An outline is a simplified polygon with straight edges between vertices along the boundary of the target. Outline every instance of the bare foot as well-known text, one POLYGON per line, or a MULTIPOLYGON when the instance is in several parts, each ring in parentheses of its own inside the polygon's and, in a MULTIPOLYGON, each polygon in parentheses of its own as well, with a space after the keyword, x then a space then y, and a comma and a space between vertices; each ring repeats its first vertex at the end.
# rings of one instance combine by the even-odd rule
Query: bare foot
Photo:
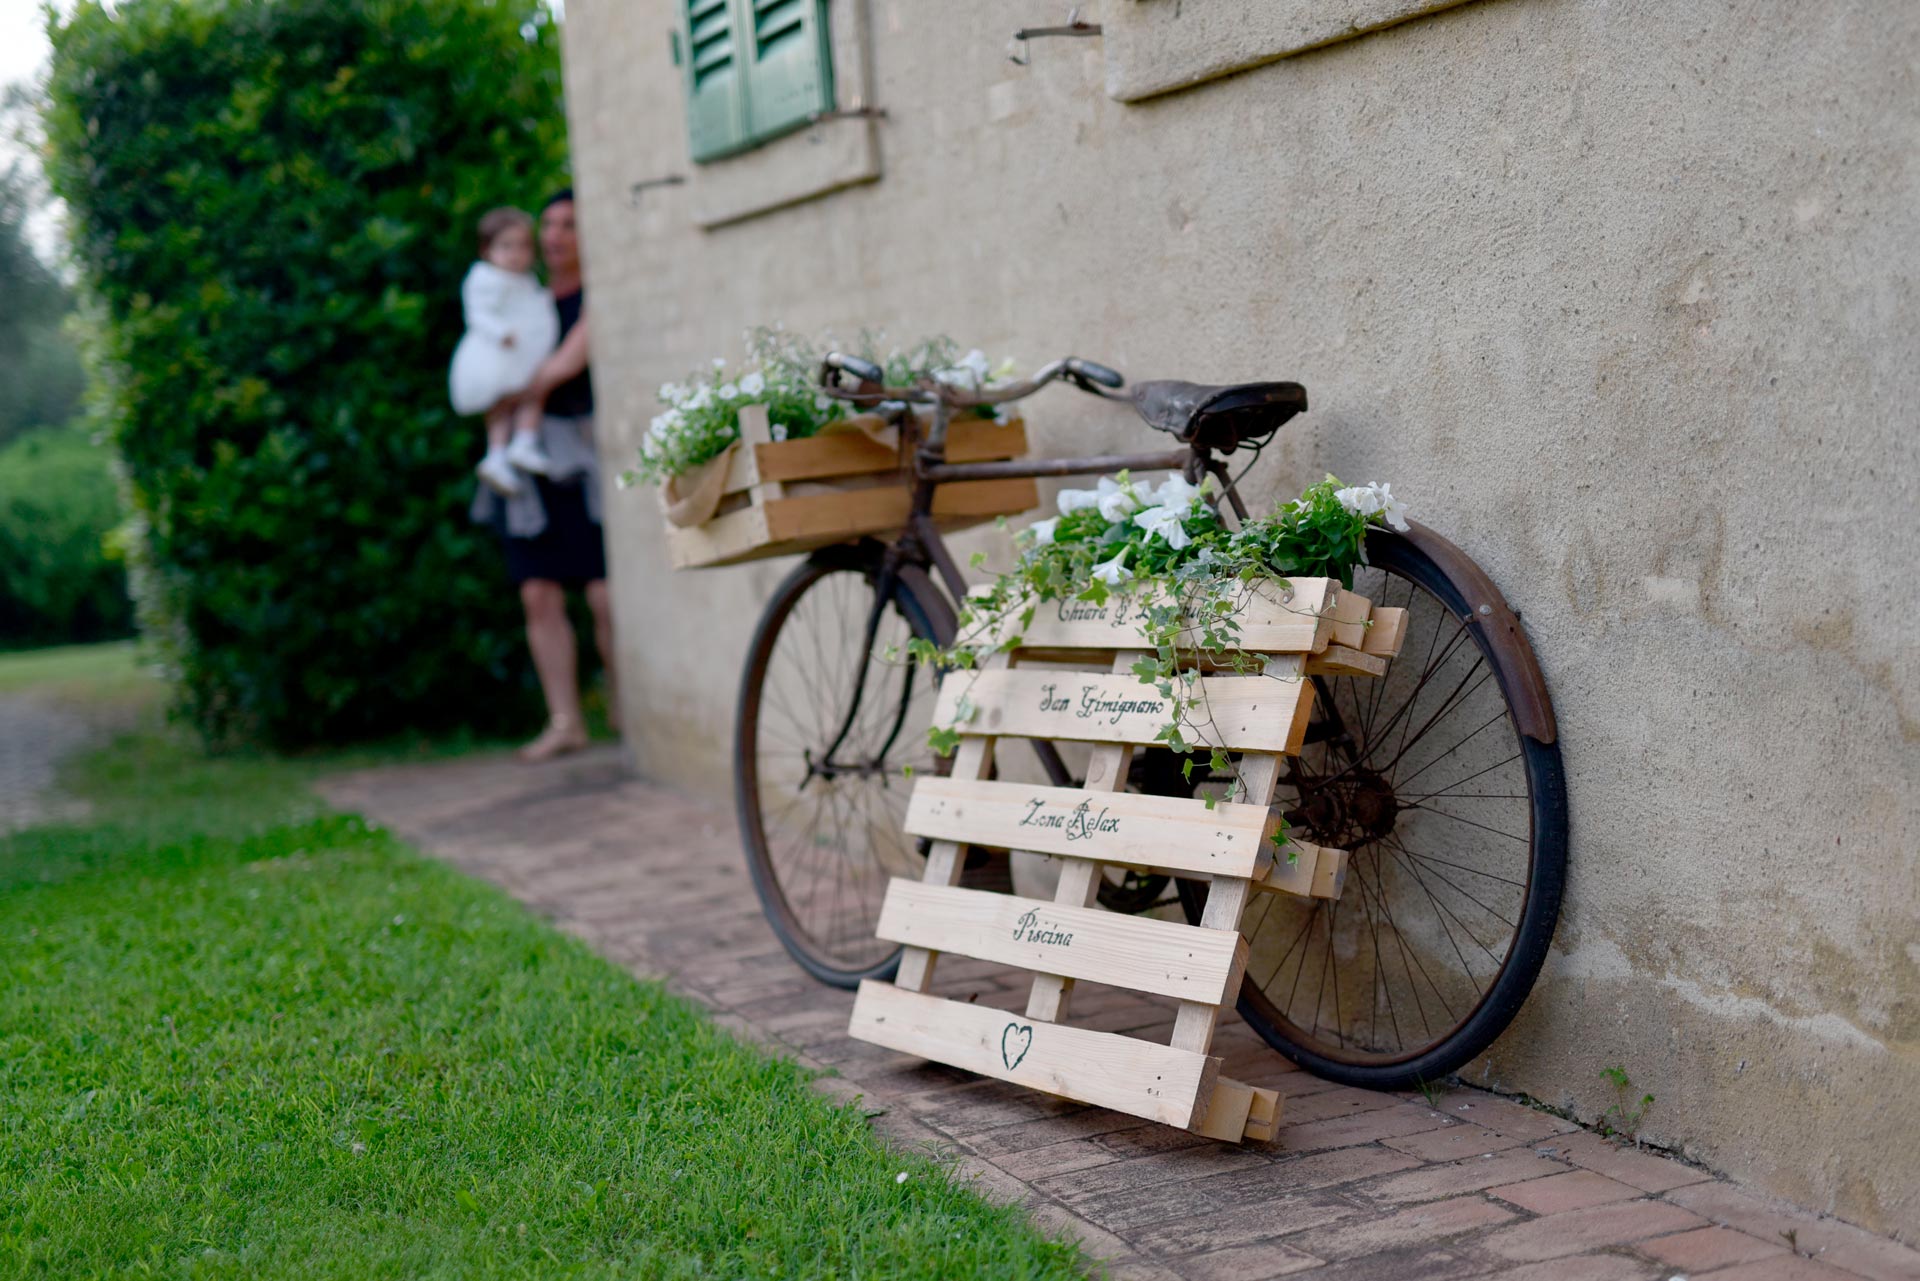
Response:
POLYGON ((574 717, 556 714, 537 737, 518 750, 517 755, 520 760, 531 763, 541 762, 587 747, 588 741, 584 729, 574 717))

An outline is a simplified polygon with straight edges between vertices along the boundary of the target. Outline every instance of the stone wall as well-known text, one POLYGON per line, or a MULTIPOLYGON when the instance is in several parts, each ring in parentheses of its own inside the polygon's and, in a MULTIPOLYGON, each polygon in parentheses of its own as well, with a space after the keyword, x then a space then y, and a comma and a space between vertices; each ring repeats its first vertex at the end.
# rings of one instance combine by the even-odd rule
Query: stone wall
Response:
MULTIPOLYGON (((1263 499, 1327 473, 1383 480, 1482 562, 1524 614, 1557 702, 1573 804, 1573 873, 1554 958, 1514 1029, 1464 1075, 1597 1117, 1613 1100, 1600 1069, 1619 1064, 1656 1097, 1645 1135, 1809 1205, 1910 1238, 1920 1220, 1920 879, 1915 850, 1920 721, 1914 516, 1920 479, 1920 165, 1920 9, 1892 5, 1479 0, 1139 103, 1116 102, 1102 40, 1037 41, 1024 68, 1007 59, 1011 31, 1046 16, 1013 1, 836 0, 840 43, 862 23, 857 81, 887 120, 829 122, 766 155, 770 183, 801 191, 811 156, 848 150, 830 130, 874 130, 879 178, 723 226, 701 227, 701 182, 628 194, 633 182, 690 173, 667 0, 571 0, 565 48, 608 462, 630 460, 659 382, 738 347, 748 324, 947 335, 1031 363, 1072 350, 1142 377, 1299 379, 1314 401, 1252 478, 1263 499)), ((738 658, 780 563, 677 576, 669 571, 650 494, 609 495, 625 716, 645 773, 725 796, 738 658)), ((1029 414, 1042 451, 1146 442, 1139 424, 1062 390, 1029 414)))

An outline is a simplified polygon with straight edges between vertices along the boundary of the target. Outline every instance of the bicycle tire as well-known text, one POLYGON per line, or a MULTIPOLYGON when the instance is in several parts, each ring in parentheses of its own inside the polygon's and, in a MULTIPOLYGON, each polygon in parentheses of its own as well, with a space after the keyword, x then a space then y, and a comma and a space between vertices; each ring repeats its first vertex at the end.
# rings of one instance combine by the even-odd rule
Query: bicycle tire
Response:
MULTIPOLYGON (((899 949, 874 940, 879 894, 884 892, 885 877, 870 877, 851 852, 828 850, 824 862, 836 877, 852 871, 870 881, 841 930, 822 931, 802 907, 805 895, 796 861, 779 857, 780 843, 769 836, 763 783, 772 784, 762 766, 774 718, 767 684, 784 632, 790 634, 809 594, 832 582, 844 586, 836 606, 860 595, 852 587, 853 579, 865 584, 867 608, 877 592, 883 548, 877 542, 824 548, 794 568, 779 584, 763 610, 748 650, 736 709, 733 753, 736 812, 750 877, 768 923, 790 957, 814 978, 833 987, 854 988, 864 979, 891 979, 899 964, 899 949)), ((955 626, 950 607, 917 566, 905 566, 893 582, 887 611, 898 619, 907 634, 945 645, 955 626)), ((902 760, 924 747, 924 731, 917 731, 920 742, 898 742, 902 760)), ((824 703, 822 723, 837 722, 840 709, 824 703)), ((911 873, 911 854, 902 853, 894 870, 911 873)), ((903 850, 912 851, 915 843, 896 828, 903 850)), ((868 835, 877 838, 881 825, 866 824, 868 835)), ((847 838, 844 823, 836 835, 847 838)))
MULTIPOLYGON (((1376 1089, 1402 1089, 1441 1079, 1483 1053, 1510 1025, 1536 980, 1551 943, 1565 886, 1569 815, 1558 735, 1530 736, 1543 716, 1550 727, 1552 713, 1530 644, 1518 627, 1482 627, 1468 603, 1483 600, 1492 584, 1457 580, 1423 544, 1444 549, 1446 561, 1471 567, 1452 545, 1420 530, 1413 538, 1374 530, 1366 542, 1369 565, 1383 577, 1404 578, 1446 609, 1489 666, 1516 742, 1520 773, 1526 778, 1529 833, 1524 897, 1504 957, 1471 1010, 1433 1040, 1383 1053, 1355 1049, 1342 1038, 1332 1046, 1320 1031, 1320 997, 1316 996, 1311 1030, 1304 1030, 1297 996, 1313 938, 1302 947, 1292 990, 1284 1004, 1273 993, 1287 956, 1263 982, 1250 962, 1237 1006, 1243 1018, 1269 1045, 1302 1068, 1343 1084, 1376 1089)), ((1396 937, 1406 933, 1385 908, 1387 873, 1403 864, 1419 880, 1420 855, 1403 856, 1386 833, 1351 851, 1346 899, 1357 893, 1375 928, 1374 982, 1392 969, 1392 954, 1379 949, 1378 923, 1383 917, 1396 937), (1369 881, 1367 846, 1378 842, 1369 881)), ((1327 946, 1321 981, 1336 968, 1337 906, 1291 899, 1300 918, 1324 914, 1327 946)), ((1206 883, 1182 880, 1178 890, 1188 918, 1197 924, 1205 903, 1206 883)), ((1295 817, 1322 812, 1307 803, 1309 788, 1303 779, 1293 796, 1295 817)), ((1351 749, 1362 762, 1374 748, 1362 742, 1351 749)), ((1421 887, 1439 910, 1446 905, 1423 881, 1421 887)), ((1243 932, 1254 926, 1255 904, 1243 919, 1243 932)), ((1407 980, 1417 995, 1418 981, 1410 965, 1407 980)), ((1294 833, 1312 840, 1318 833, 1297 827, 1294 833)), ((1336 1014, 1342 1001, 1334 975, 1336 1014)))

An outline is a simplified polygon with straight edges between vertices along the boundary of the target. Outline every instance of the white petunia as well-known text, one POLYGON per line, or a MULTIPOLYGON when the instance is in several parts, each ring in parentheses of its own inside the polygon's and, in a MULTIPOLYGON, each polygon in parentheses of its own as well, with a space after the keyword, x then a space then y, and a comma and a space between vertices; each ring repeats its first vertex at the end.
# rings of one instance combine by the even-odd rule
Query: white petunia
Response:
POLYGON ((775 442, 785 442, 788 438, 788 427, 782 423, 775 423, 770 425, 770 435, 775 442))
POLYGON ((718 390, 718 398, 725 400, 731 400, 740 395, 740 388, 734 382, 729 382, 722 385, 718 390))
POLYGON ((1381 515, 1388 525, 1400 532, 1407 532, 1410 527, 1406 518, 1407 505, 1394 497, 1390 491, 1390 483, 1381 483, 1377 486, 1381 500, 1381 515))
POLYGON ((1186 547, 1191 540, 1183 524, 1185 510, 1166 506, 1154 506, 1141 511, 1133 516, 1133 523, 1146 531, 1149 537, 1162 537, 1174 551, 1186 547))
POLYGON ((1057 496, 1057 504, 1060 514, 1064 516, 1078 510, 1097 506, 1100 495, 1096 490, 1070 489, 1062 489, 1057 496))
POLYGON ((1335 500, 1347 510, 1368 518, 1378 515, 1395 529, 1404 532, 1409 528, 1405 515, 1407 505, 1392 497, 1389 484, 1372 483, 1364 486, 1351 487, 1335 491, 1335 500))
POLYGON ((1117 587, 1123 582, 1133 577, 1133 572, 1125 566, 1126 549, 1124 548, 1110 560, 1094 565, 1090 572, 1092 578, 1112 587, 1117 587))
POLYGON ((1170 476, 1151 492, 1151 502, 1157 506, 1169 507, 1184 512, 1190 509, 1193 503, 1202 496, 1203 488, 1189 483, 1182 475, 1177 473, 1170 476))
POLYGON ((1035 522, 1029 527, 1027 532, 1031 535, 1036 546, 1046 546, 1054 542, 1056 528, 1060 519, 1056 517, 1035 522))
POLYGON ((1110 522, 1121 522, 1144 505, 1130 482, 1123 484, 1111 478, 1103 477, 1098 481, 1096 505, 1102 516, 1110 522))
POLYGON ((751 397, 760 395, 765 389, 765 379, 759 371, 754 371, 745 375, 739 380, 738 387, 741 394, 751 397))
POLYGON ((712 367, 716 370, 721 370, 725 368, 726 362, 724 358, 718 357, 712 358, 712 367))

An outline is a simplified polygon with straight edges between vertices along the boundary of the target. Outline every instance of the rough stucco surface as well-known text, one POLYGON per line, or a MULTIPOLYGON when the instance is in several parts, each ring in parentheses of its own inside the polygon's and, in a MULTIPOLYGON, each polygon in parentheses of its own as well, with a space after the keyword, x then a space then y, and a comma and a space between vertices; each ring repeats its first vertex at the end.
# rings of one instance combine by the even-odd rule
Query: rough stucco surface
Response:
MULTIPOLYGON (((1572 877, 1554 958, 1515 1026, 1467 1075, 1596 1116, 1613 1101, 1599 1070, 1618 1063, 1656 1097, 1644 1134, 1810 1206, 1913 1240, 1920 1231, 1920 876, 1915 853, 1920 704, 1914 516, 1920 480, 1920 169, 1920 9, 1909 6, 1486 0, 1136 106, 1108 99, 1098 41, 1036 43, 1027 69, 1006 62, 1007 36, 1031 11, 1011 0, 955 6, 872 0, 874 102, 886 108, 881 181, 709 233, 698 230, 682 192, 625 201, 631 181, 688 167, 676 78, 663 53, 669 2, 569 4, 568 74, 608 460, 630 459, 658 382, 738 345, 747 324, 946 334, 1031 363, 1071 349, 1144 377, 1299 379, 1314 402, 1253 478, 1263 498, 1329 472, 1384 480, 1484 564, 1525 616, 1556 698, 1573 803, 1572 877)), ((609 502, 625 708, 639 766, 651 775, 723 795, 737 666, 755 610, 784 564, 673 576, 650 495, 633 491, 609 502)), ((1039 448, 1056 453, 1145 440, 1141 427, 1063 391, 1028 414, 1039 448)))

